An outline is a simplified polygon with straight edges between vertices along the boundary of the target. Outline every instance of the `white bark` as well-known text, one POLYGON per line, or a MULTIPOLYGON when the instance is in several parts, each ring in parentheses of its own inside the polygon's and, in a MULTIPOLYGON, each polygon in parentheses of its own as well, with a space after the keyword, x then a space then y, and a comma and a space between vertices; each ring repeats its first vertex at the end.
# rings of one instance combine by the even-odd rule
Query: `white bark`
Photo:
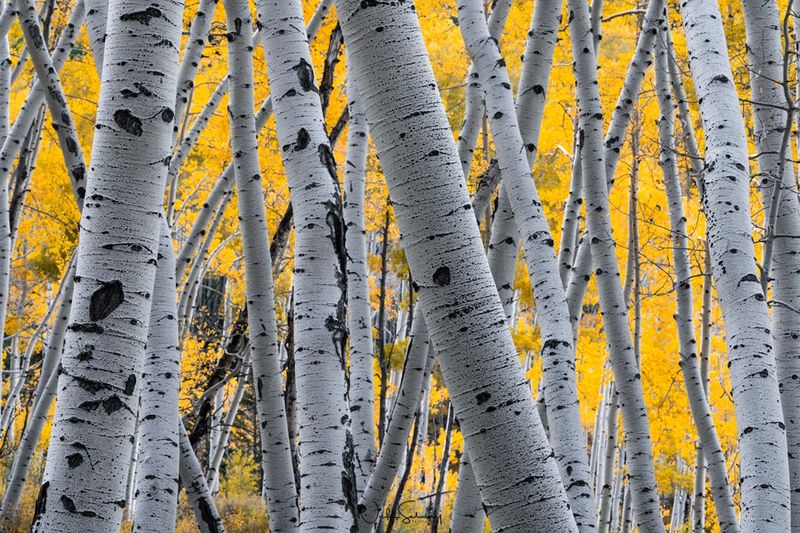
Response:
POLYGON ((109 6, 109 30, 105 45, 106 65, 103 75, 91 167, 77 256, 76 286, 59 383, 59 393, 43 485, 40 492, 32 531, 105 532, 119 528, 125 496, 125 477, 138 404, 137 385, 144 356, 151 303, 166 166, 151 163, 164 160, 169 154, 182 10, 182 2, 163 1, 142 3, 132 0, 113 0, 109 6), (146 87, 148 92, 128 99, 136 84, 146 87))
POLYGON ((0 519, 5 518, 16 511, 43 427, 49 414, 51 405, 55 397, 58 378, 57 369, 69 320, 69 314, 74 288, 74 259, 65 275, 58 312, 46 344, 40 374, 33 401, 34 408, 16 451, 10 477, 7 484, 0 512, 0 519))
POLYGON ((661 115, 659 121, 660 162, 666 191, 673 248, 677 310, 676 316, 679 344, 680 365, 693 419, 699 436, 711 479, 711 487, 721 531, 738 533, 739 529, 728 480, 725 459, 711 413, 698 360, 697 345, 694 330, 694 313, 691 282, 692 274, 689 253, 689 243, 680 182, 675 154, 674 131, 674 112, 670 88, 667 51, 664 28, 656 44, 655 70, 656 76, 656 91, 661 115))
POLYGON ((244 252, 248 327, 252 367, 261 436, 261 458, 271 531, 293 531, 298 519, 297 498, 283 398, 281 369, 279 364, 271 261, 269 253, 263 191, 261 185, 255 122, 253 115, 253 66, 251 50, 252 38, 251 34, 252 20, 248 4, 240 0, 225 0, 229 34, 228 41, 231 139, 234 156, 233 166, 237 184, 240 225, 244 252))
POLYGON ((188 499, 194 513, 197 525, 202 533, 225 533, 225 529, 215 505, 204 476, 202 469, 194 452, 182 422, 179 426, 180 450, 180 478, 185 487, 188 499))
POLYGON ((400 387, 390 415, 384 440, 374 468, 369 478, 359 502, 359 531, 367 531, 381 520, 385 502, 401 464, 405 459, 405 452, 410 431, 419 404, 427 368, 432 365, 433 354, 430 345, 423 316, 418 312, 413 320, 400 387))
POLYGON ((179 66, 174 123, 174 130, 176 134, 182 121, 189 102, 189 96, 194 87, 194 81, 205 46, 207 35, 211 26, 219 0, 200 0, 198 4, 197 9, 189 27, 187 45, 179 66))
MULTIPOLYGON (((0 184, 0 346, 4 346, 4 330, 9 294, 11 256, 13 252, 12 247, 11 223, 9 209, 9 185, 8 180, 3 180, 0 184)), ((10 93, 11 87, 9 46, 7 37, 3 35, 0 39, 0 140, 5 141, 10 129, 10 93)), ((3 380, 2 374, 3 368, 2 356, 0 353, 0 400, 2 400, 3 380)), ((8 7, 4 0, 1 4, 4 12, 8 7)))
MULTIPOLYGON (((474 63, 470 65, 466 79, 464 119, 461 126, 456 145, 465 178, 468 180, 474 157, 474 149, 476 145, 478 134, 481 129, 482 120, 485 116, 482 91, 479 83, 474 82, 477 76, 476 67, 474 63)), ((493 38, 499 41, 505 25, 511 4, 511 0, 501 0, 493 3, 492 9, 488 23, 493 38)))
MULTIPOLYGON (((53 127, 56 131, 63 156, 79 206, 82 205, 86 184, 86 166, 82 148, 79 141, 73 118, 56 70, 40 27, 37 10, 33 0, 16 0, 18 15, 24 39, 38 78, 43 88, 43 93, 51 114, 53 127)), ((69 34, 76 31, 77 27, 67 27, 64 31, 69 34)))
POLYGON ((374 406, 372 316, 369 294, 369 273, 367 261, 366 236, 364 217, 364 196, 368 147, 368 131, 361 98, 352 84, 348 87, 349 111, 350 116, 344 177, 344 192, 343 213, 346 226, 347 274, 347 303, 350 356, 350 407, 355 455, 356 482, 360 499, 376 460, 374 428, 374 406))
MULTIPOLYGON (((604 160, 605 176, 609 190, 613 185, 617 165, 633 111, 638 101, 642 83, 647 70, 652 63, 652 53, 656 37, 657 28, 663 18, 664 0, 650 0, 648 4, 632 59, 627 69, 620 94, 615 105, 605 138, 604 160)), ((573 326, 577 331, 577 325, 580 315, 580 308, 591 276, 593 256, 589 253, 590 239, 584 236, 579 243, 567 292, 573 326)), ((585 182, 586 178, 586 169, 582 168, 585 182)))
MULTIPOLYGON (((176 279, 180 282, 183 278, 192 256, 200 245, 207 226, 214 212, 219 206, 224 196, 232 190, 234 174, 233 164, 229 164, 220 176, 196 216, 191 229, 176 257, 176 279)), ((314 14, 307 25, 306 30, 309 40, 313 40, 329 10, 332 0, 321 0, 314 14)), ((266 124, 273 112, 271 96, 268 95, 256 113, 255 120, 256 135, 260 132, 266 124)), ((227 79, 219 83, 216 90, 221 90, 221 86, 227 84, 227 79)), ((206 124, 199 123, 200 132, 196 132, 198 136, 206 124)), ((182 146, 173 158, 180 154, 182 146)), ((172 169, 177 173, 180 167, 172 169)), ((192 143, 196 143, 196 138, 192 143)))
POLYGON ((518 229, 534 291, 534 299, 541 328, 543 375, 543 389, 552 444, 570 504, 580 531, 596 531, 595 503, 590 488, 588 457, 582 435, 575 374, 575 358, 569 312, 554 250, 554 244, 531 173, 514 107, 508 74, 500 51, 489 33, 481 2, 477 0, 459 0, 457 4, 461 29, 468 50, 476 67, 476 83, 480 83, 495 143, 500 170, 518 229))
POLYGON ((494 529, 510 531, 576 531, 576 526, 530 394, 530 388, 523 375, 485 257, 475 216, 470 208, 463 173, 429 63, 413 6, 409 3, 365 3, 355 0, 338 0, 336 4, 352 67, 352 78, 365 102, 365 110, 389 187, 404 246, 430 336, 434 344, 471 457, 479 487, 494 529))
POLYGON ((209 467, 207 473, 208 485, 211 489, 212 494, 218 491, 219 483, 219 470, 225 453, 232 428, 244 393, 245 387, 247 381, 248 361, 242 367, 242 371, 237 377, 237 385, 233 394, 228 411, 221 421, 221 426, 217 432, 216 439, 212 433, 213 444, 209 467))
POLYGON ((786 432, 790 474, 791 504, 791 524, 793 531, 800 531, 800 324, 796 311, 800 306, 800 240, 794 237, 800 234, 800 201, 798 201, 794 166, 791 160, 791 139, 786 129, 788 115, 781 107, 787 107, 786 96, 795 99, 787 80, 786 95, 779 84, 784 78, 784 61, 791 63, 790 55, 785 58, 781 40, 780 15, 775 1, 759 2, 743 0, 747 38, 751 93, 753 102, 754 130, 760 176, 758 180, 764 205, 765 226, 773 232, 766 237, 770 240, 772 260, 767 259, 769 252, 765 249, 762 255, 763 276, 772 277, 772 299, 781 304, 773 305, 772 312, 775 358, 786 432), (773 191, 780 179, 778 204, 774 205, 773 191), (787 157, 781 162, 781 148, 785 140, 787 157), (767 218, 776 209, 774 222, 767 218))
POLYGON ((174 530, 177 511, 179 463, 179 419, 178 406, 180 386, 181 355, 178 330, 178 321, 175 288, 175 260, 169 228, 164 220, 160 240, 146 355, 142 372, 142 386, 140 399, 138 431, 138 462, 135 485, 135 502, 133 515, 134 531, 167 533, 174 530))
POLYGON ((580 110, 580 120, 584 141, 581 153, 587 218, 591 245, 591 258, 595 266, 600 303, 603 310, 603 321, 617 388, 620 397, 625 439, 629 455, 630 479, 633 488, 634 508, 637 522, 643 530, 655 532, 665 531, 661 519, 647 410, 644 401, 640 371, 635 357, 629 328, 627 308, 622 289, 609 216, 608 190, 603 132, 603 121, 588 8, 583 0, 568 0, 570 15, 570 30, 575 68, 576 89, 580 110))
POLYGON ((263 32, 267 67, 271 90, 275 95, 274 106, 277 135, 291 196, 295 222, 294 285, 294 351, 297 394, 298 453, 301 480, 299 530, 306 531, 326 529, 345 530, 355 526, 357 499, 346 368, 346 309, 347 267, 344 224, 336 165, 331 152, 312 64, 300 1, 260 1, 256 3, 263 32))
POLYGON ((755 260, 749 204, 748 150, 744 123, 728 58, 728 50, 718 3, 689 0, 680 6, 706 141, 705 146, 704 203, 714 276, 723 316, 729 353, 729 364, 738 431, 740 457, 742 510, 741 529, 746 532, 788 531, 790 527, 790 488, 786 436, 773 349, 772 327, 755 260))

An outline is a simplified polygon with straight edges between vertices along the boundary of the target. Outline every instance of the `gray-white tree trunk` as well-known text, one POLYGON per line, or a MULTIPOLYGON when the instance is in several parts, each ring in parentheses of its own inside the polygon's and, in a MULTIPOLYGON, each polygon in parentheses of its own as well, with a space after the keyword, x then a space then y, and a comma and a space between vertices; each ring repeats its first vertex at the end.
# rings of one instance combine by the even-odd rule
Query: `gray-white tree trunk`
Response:
POLYGON ((355 455, 355 467, 358 494, 360 499, 375 464, 376 456, 374 424, 374 406, 372 316, 369 295, 369 280, 364 213, 366 167, 368 150, 368 131, 361 98, 354 86, 348 86, 348 94, 350 119, 347 140, 347 151, 344 175, 344 190, 343 213, 346 227, 347 273, 347 304, 350 356, 350 407, 355 455))
POLYGON ((705 137, 704 204, 714 277, 722 310, 729 353, 729 364, 738 431, 741 477, 741 530, 747 532, 784 532, 790 530, 790 490, 786 435, 773 348, 772 325, 756 265, 750 217, 748 155, 746 132, 729 60, 726 40, 719 7, 716 2, 689 0, 680 6, 705 137))
POLYGON ((138 431, 138 460, 135 484, 133 522, 137 532, 167 533, 174 530, 177 512, 179 463, 179 417, 178 406, 180 387, 181 353, 179 340, 176 296, 174 252, 170 232, 164 219, 162 224, 154 286, 146 355, 142 371, 138 431))
POLYGON ((336 165, 327 135, 306 32, 303 27, 302 5, 299 0, 285 1, 260 0, 256 3, 263 32, 268 76, 273 93, 277 134, 290 191, 295 220, 294 287, 294 349, 300 472, 301 480, 299 530, 306 531, 325 529, 347 530, 355 525, 357 497, 346 368, 347 304, 347 265, 344 224, 336 165))
MULTIPOLYGON (((759 181, 766 219, 773 208, 773 191, 777 180, 781 180, 773 235, 767 235, 772 241, 772 258, 768 274, 772 279, 772 299, 778 303, 772 306, 772 326, 777 374, 786 431, 790 476, 791 502, 791 526, 793 531, 800 531, 800 324, 796 310, 800 308, 800 239, 795 238, 800 232, 800 202, 797 197, 794 165, 791 160, 791 138, 784 135, 787 120, 786 111, 780 108, 788 105, 780 82, 784 79, 783 68, 784 62, 781 27, 782 18, 774 1, 758 2, 743 0, 748 55, 755 138, 758 155, 759 181), (785 138, 788 157, 782 162, 780 155, 785 138)), ((796 97, 788 87, 790 99, 796 97)), ((772 221, 766 220, 764 226, 770 226, 772 221)))
POLYGON ((108 532, 119 528, 125 496, 125 483, 138 403, 138 386, 145 352, 161 220, 161 206, 167 167, 151 164, 169 156, 183 2, 169 1, 142 2, 131 0, 112 0, 109 5, 109 29, 105 45, 106 67, 103 72, 93 151, 77 255, 76 285, 59 382, 59 392, 43 484, 40 489, 33 531, 108 532), (148 89, 146 93, 136 90, 137 83, 148 89))
POLYGON ((677 309, 676 318, 679 343, 680 366, 694 422, 699 436, 711 479, 711 487, 721 531, 735 533, 740 531, 729 486, 725 459, 711 413, 700 368, 694 329, 694 312, 691 281, 692 277, 686 219, 683 206, 683 198, 675 154, 674 131, 674 112, 670 87, 665 28, 662 28, 656 47, 655 61, 656 89, 661 114, 659 121, 660 162, 667 196, 670 225, 672 237, 677 309))
POLYGON ((569 312, 554 250, 554 243, 530 169, 514 106, 508 73, 496 42, 489 33, 482 4, 479 0, 459 0, 457 4, 461 29, 468 50, 476 67, 475 80, 483 89, 487 113, 495 142, 499 167, 518 229, 534 291, 534 299, 541 328, 543 375, 542 391, 545 397, 551 442, 576 522, 580 531, 595 531, 597 525, 594 499, 591 493, 588 458, 582 433, 575 375, 575 358, 569 312))
POLYGON ((231 138, 234 155, 233 167, 237 185, 240 225, 245 261, 246 297, 248 304, 248 325, 253 381, 255 388, 261 439, 261 458, 271 531, 293 531, 298 521, 297 498, 283 398, 281 370, 278 353, 272 268, 268 245, 264 198, 260 176, 254 110, 251 17, 249 5, 242 0, 224 0, 228 23, 228 41, 231 138))
POLYGON ((577 531, 558 472, 518 360, 486 259, 461 167, 425 48, 414 8, 410 3, 384 4, 339 0, 336 4, 352 67, 351 81, 358 87, 386 177, 404 246, 430 336, 434 344, 473 463, 476 476, 493 529, 511 531, 577 531))
POLYGON ((583 0, 568 0, 570 15, 570 33, 575 65, 576 89, 580 112, 580 121, 584 142, 581 152, 587 219, 589 230, 592 262, 596 268, 596 275, 604 326, 617 388, 620 397, 625 439, 628 452, 629 476, 633 489, 634 509, 637 523, 645 531, 660 532, 664 530, 660 509, 653 460, 652 445, 647 410, 643 396, 641 376, 634 352, 628 320, 627 305, 623 294, 610 220, 605 152, 603 137, 603 120, 588 7, 583 0))

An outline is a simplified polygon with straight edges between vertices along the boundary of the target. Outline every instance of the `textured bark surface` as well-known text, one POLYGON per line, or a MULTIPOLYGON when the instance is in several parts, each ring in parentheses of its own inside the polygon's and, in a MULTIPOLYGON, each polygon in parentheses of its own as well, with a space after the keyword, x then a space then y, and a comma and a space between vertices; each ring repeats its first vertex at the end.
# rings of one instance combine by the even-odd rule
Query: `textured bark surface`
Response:
POLYGON ((737 93, 734 85, 718 3, 689 0, 680 6, 705 137, 704 205, 714 277, 724 320, 732 387, 738 430, 741 477, 741 530, 747 532, 789 531, 790 526, 790 491, 787 443, 773 349, 772 326, 755 259, 750 212, 747 138, 737 93))
POLYGON ((433 355, 427 333, 424 318, 419 313, 414 316, 407 350, 402 379, 396 400, 391 411, 384 440, 373 471, 369 477, 368 482, 359 501, 359 531, 367 531, 380 521, 387 497, 402 463, 411 426, 418 408, 426 369, 432 362, 433 355))
POLYGON ((179 461, 179 418, 178 405, 180 386, 181 354, 179 340, 175 285, 175 260, 169 228, 163 220, 157 260, 157 269, 154 286, 146 355, 142 371, 138 429, 138 453, 134 497, 133 531, 139 532, 166 533, 174 531, 177 512, 179 461))
POLYGON ((365 110, 386 177, 405 249, 421 305, 473 463, 481 493, 494 529, 512 531, 576 531, 557 469, 522 372, 487 263, 460 164, 421 35, 415 11, 411 3, 383 4, 343 0, 335 2, 352 66, 351 82, 355 82, 364 100, 365 110))
POLYGON ((739 527, 729 485, 725 459, 711 413, 700 368, 693 320, 694 312, 691 281, 692 275, 687 234, 687 227, 677 163, 675 156, 674 129, 674 113, 670 87, 667 51, 665 35, 666 28, 662 28, 656 47, 655 69, 656 79, 656 90, 661 115, 659 119, 660 162, 666 191, 672 239, 677 307, 676 318, 679 342, 680 364, 685 387, 693 417, 711 479, 711 487, 721 531, 738 533, 739 527))
POLYGON ((357 488, 360 498, 375 463, 376 455, 374 431, 374 406, 372 316, 369 294, 369 274, 365 225, 364 196, 368 147, 368 131, 361 98, 353 84, 347 88, 350 119, 347 138, 347 149, 344 176, 343 214, 346 227, 347 277, 347 300, 350 358, 350 409, 352 421, 353 442, 356 450, 355 465, 357 488))
MULTIPOLYGON (((771 267, 768 272, 772 280, 772 300, 781 303, 772 306, 772 324, 777 374, 786 431, 790 474, 791 504, 791 525, 794 531, 800 530, 800 324, 796 310, 800 308, 800 239, 794 238, 800 234, 800 202, 796 193, 796 177, 789 144, 787 160, 781 161, 780 155, 787 119, 785 109, 787 102, 780 83, 784 79, 783 68, 784 61, 780 21, 783 20, 774 1, 758 2, 743 0, 752 99, 755 141, 758 152, 759 183, 766 219, 773 208, 773 190, 777 180, 781 180, 773 237, 771 267)), ((772 223, 765 220, 765 227, 772 223)), ((790 137, 786 137, 787 143, 791 143, 790 137)))
POLYGON ((594 264, 603 318, 616 385, 620 397, 625 439, 628 452, 629 478, 632 487, 634 514, 641 529, 654 532, 664 531, 655 476, 647 410, 644 400, 639 366, 635 356, 629 328, 627 306, 623 293, 615 250, 616 245, 611 229, 605 154, 603 139, 603 115, 600 100, 588 8, 582 0, 569 0, 570 22, 570 33, 575 61, 576 90, 580 109, 580 125, 584 140, 581 156, 592 263, 594 264))
POLYGON ((108 35, 104 46, 108 66, 104 69, 90 171, 80 233, 75 290, 58 388, 59 393, 45 473, 33 526, 33 531, 105 532, 119 528, 122 516, 127 468, 132 448, 141 368, 145 352, 161 220, 161 206, 167 166, 151 164, 155 161, 165 161, 170 151, 170 144, 183 2, 162 1, 145 3, 129 0, 115 0, 109 3, 108 35), (148 89, 146 95, 137 89, 137 84, 148 89))
POLYGON ((298 1, 257 1, 260 25, 263 29, 268 75, 273 93, 277 134, 290 191, 295 223, 294 284, 294 326, 293 334, 299 444, 300 490, 300 531, 329 529, 346 530, 354 526, 357 502, 348 390, 346 352, 347 254, 345 246, 345 229, 335 160, 331 151, 303 22, 302 7, 298 1))
POLYGON ((256 134, 256 126, 252 111, 254 107, 251 17, 249 5, 242 0, 224 0, 228 23, 229 89, 231 97, 228 111, 231 124, 231 137, 234 154, 233 167, 237 185, 240 225, 244 252, 248 327, 252 370, 255 387, 261 443, 261 460, 264 477, 264 488, 269 512, 270 528, 276 532, 293 530, 297 524, 297 491, 292 465, 286 416, 283 400, 281 368, 278 353, 272 268, 268 245, 264 198, 261 181, 256 134))
POLYGON ((589 464, 580 421, 575 372, 575 358, 569 312, 554 250, 554 243, 530 169, 516 114, 505 62, 496 43, 489 33, 481 1, 475 0, 458 0, 460 28, 476 69, 475 79, 483 91, 504 188, 513 212, 534 292, 534 300, 541 327, 543 381, 542 390, 546 402, 551 442, 576 522, 580 531, 596 531, 595 503, 590 487, 589 464))

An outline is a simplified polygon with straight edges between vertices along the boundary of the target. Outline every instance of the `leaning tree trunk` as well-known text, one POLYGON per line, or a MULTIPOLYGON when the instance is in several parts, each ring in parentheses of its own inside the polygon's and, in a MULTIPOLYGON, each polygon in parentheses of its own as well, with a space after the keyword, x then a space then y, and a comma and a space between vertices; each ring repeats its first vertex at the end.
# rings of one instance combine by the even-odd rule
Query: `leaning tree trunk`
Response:
POLYGON ((494 139, 504 189, 508 196, 519 232, 534 292, 537 314, 540 320, 542 342, 543 386, 551 441, 575 519, 580 531, 595 531, 597 524, 594 499, 591 490, 588 458, 581 425, 575 373, 575 358, 569 312, 554 249, 554 243, 530 169, 514 106, 509 77, 500 50, 488 30, 482 4, 479 0, 458 0, 460 27, 468 50, 476 67, 476 78, 484 93, 487 112, 494 139))
POLYGON ((40 379, 34 395, 33 409, 15 453, 11 473, 3 497, 0 519, 3 519, 16 512, 38 443, 56 393, 56 387, 58 379, 57 370, 67 329, 74 288, 74 259, 68 268, 61 290, 61 300, 52 329, 45 345, 40 374, 40 379))
POLYGON ((605 147, 603 141, 603 120, 588 8, 584 0, 568 0, 570 15, 570 32, 575 65, 576 89, 580 111, 580 124, 584 140, 581 155, 587 217, 590 239, 592 261, 595 267, 605 330, 617 389, 619 393, 626 445, 628 451, 629 477, 632 484, 636 519, 641 529, 650 532, 664 531, 659 504, 647 410, 644 399, 638 361, 635 356, 629 328, 627 308, 619 275, 614 239, 611 228, 605 165, 605 147))
MULTIPOLYGON (((605 138, 604 162, 605 170, 605 180, 610 191, 615 179, 616 169, 633 111, 638 101, 642 83, 647 70, 652 63, 652 54, 658 27, 664 16, 664 0, 649 0, 633 56, 627 70, 620 93, 613 111, 605 138)), ((581 305, 591 277, 593 256, 589 253, 591 239, 585 236, 579 243, 567 292, 573 326, 577 332, 581 305)), ((587 172, 582 168, 583 174, 587 172)))
MULTIPOLYGON (((764 268, 773 280, 771 297, 776 303, 772 308, 775 359, 786 432, 790 474, 791 504, 791 524, 793 531, 800 531, 800 323, 796 309, 800 309, 800 239, 796 238, 800 233, 800 202, 797 197, 794 165, 791 159, 791 140, 787 126, 786 99, 784 89, 791 100, 795 97, 790 88, 783 89, 778 82, 784 80, 783 65, 792 59, 782 51, 778 5, 773 1, 759 2, 743 0, 744 16, 746 25, 755 136, 760 174, 759 185, 767 218, 773 209, 777 209, 775 225, 767 239, 771 239, 772 253, 771 268, 764 268), (778 205, 774 207, 773 194, 775 187, 779 188, 778 205), (788 157, 781 161, 781 148, 785 142, 788 157)), ((768 219, 764 225, 769 229, 772 223, 768 219)))
MULTIPOLYGON (((4 343, 4 330, 9 294, 10 270, 12 250, 11 222, 9 208, 9 185, 8 180, 3 180, 0 184, 0 348, 4 343)), ((7 37, 3 35, 0 39, 0 140, 5 141, 10 128, 9 118, 10 114, 10 91, 11 87, 9 47, 7 37)), ((2 357, 0 357, 0 401, 2 397, 3 383, 2 374, 3 366, 2 357)), ((4 0, 0 5, 5 9, 7 7, 4 0)))
POLYGON ((774 358, 770 316, 758 275, 750 220, 748 151, 745 127, 730 65, 722 18, 717 2, 688 0, 680 6, 705 136, 704 204, 714 277, 722 310, 729 353, 729 362, 739 441, 741 480, 741 529, 746 532, 784 532, 790 530, 790 489, 786 434, 774 358))
POLYGON ((316 84, 300 1, 274 1, 260 0, 256 3, 264 38, 268 75, 272 92, 276 95, 274 109, 278 139, 291 196, 295 222, 294 287, 294 352, 299 444, 300 490, 300 531, 324 529, 346 530, 355 526, 357 499, 346 368, 347 252, 345 248, 345 232, 336 166, 331 150, 316 84))
POLYGON ((670 89, 669 72, 665 32, 667 28, 661 28, 661 35, 656 44, 655 70, 656 78, 656 91, 661 115, 659 121, 660 162, 666 190, 672 239, 677 307, 676 318, 679 342, 680 366, 694 422, 699 436, 711 479, 712 496, 716 506, 718 520, 722 531, 736 533, 739 528, 728 480, 725 459, 711 413, 700 368, 694 329, 694 313, 691 280, 692 276, 689 252, 689 244, 683 206, 683 199, 675 154, 674 131, 674 111, 670 89))
POLYGON ((409 433, 419 405, 427 369, 432 366, 433 354, 431 350, 424 320, 421 314, 416 314, 413 319, 402 378, 397 398, 392 408, 383 445, 380 450, 374 469, 370 475, 359 501, 359 531, 368 531, 383 518, 382 513, 388 495, 404 457, 409 433))
POLYGON ((239 213, 244 252, 248 326, 253 377, 256 395, 261 441, 261 458, 271 531, 293 531, 297 520, 297 496, 282 392, 282 378, 278 352, 272 268, 267 239, 264 199, 260 177, 254 108, 252 55, 250 51, 252 19, 248 4, 242 0, 224 0, 228 20, 228 38, 231 139, 235 157, 233 163, 238 191, 239 213))
POLYGON ((125 495, 125 475, 131 451, 138 400, 138 385, 146 345, 160 227, 166 166, 151 164, 169 156, 183 2, 112 0, 109 6, 109 30, 105 45, 106 67, 103 72, 93 153, 81 226, 75 291, 59 381, 59 393, 45 473, 32 529, 36 531, 105 532, 119 529, 125 495), (133 98, 126 97, 139 86, 148 89, 133 98))
POLYGON ((374 429, 374 406, 372 316, 369 297, 369 275, 367 261, 366 232, 364 218, 364 196, 368 147, 368 132, 360 94, 350 85, 348 91, 350 121, 347 139, 347 152, 344 176, 344 196, 343 211, 347 234, 345 241, 347 253, 347 304, 350 350, 350 407, 356 464, 357 488, 360 498, 375 464, 376 456, 374 429))
POLYGON ((365 3, 355 0, 338 0, 336 4, 352 67, 352 78, 364 100, 366 115, 379 153, 420 303, 471 456, 477 480, 494 529, 509 531, 577 531, 563 487, 517 355, 485 257, 478 227, 468 199, 464 177, 422 38, 414 7, 411 3, 365 3))

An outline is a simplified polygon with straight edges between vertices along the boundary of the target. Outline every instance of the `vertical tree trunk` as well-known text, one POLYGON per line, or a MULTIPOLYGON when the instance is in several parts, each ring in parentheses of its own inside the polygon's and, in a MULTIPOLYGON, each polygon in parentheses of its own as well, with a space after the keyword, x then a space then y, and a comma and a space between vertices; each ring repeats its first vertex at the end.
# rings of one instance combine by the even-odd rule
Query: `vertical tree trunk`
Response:
POLYGON ((326 529, 347 530, 353 526, 357 513, 357 499, 346 368, 347 323, 345 314, 347 298, 347 254, 345 246, 345 231, 336 165, 331 151, 314 76, 307 36, 303 28, 302 6, 299 0, 287 1, 260 0, 257 4, 260 23, 263 29, 267 68, 271 89, 276 95, 274 104, 277 134, 290 190, 295 221, 294 290, 294 355, 299 439, 300 493, 300 531, 326 529))
POLYGON ((352 66, 352 80, 358 87, 388 183, 403 243, 425 317, 474 466, 476 477, 494 529, 512 531, 576 531, 576 526, 532 400, 529 387, 523 375, 485 257, 475 215, 470 208, 464 178, 421 35, 414 7, 410 3, 374 4, 351 0, 338 0, 336 4, 352 66))
POLYGON ((344 176, 344 193, 343 211, 347 234, 345 241, 347 253, 347 286, 350 359, 350 407, 356 461, 355 465, 357 490, 360 498, 375 463, 374 406, 372 316, 369 295, 369 275, 367 261, 366 234, 364 218, 364 195, 368 146, 368 133, 361 98, 354 85, 349 85, 348 92, 350 120, 347 141, 347 153, 344 176))
POLYGON ((704 204, 714 277, 722 310, 729 353, 729 363, 739 440, 742 504, 741 531, 784 532, 790 529, 790 488, 786 436, 773 349, 772 325, 756 265, 749 205, 748 149, 744 123, 728 57, 728 51, 719 7, 716 2, 689 0, 680 6, 706 141, 705 145, 704 204))
POLYGON ((169 228, 163 221, 158 256, 146 356, 142 372, 142 385, 139 411, 138 464, 136 471, 135 500, 133 519, 137 532, 167 533, 174 530, 177 512, 179 461, 179 418, 178 407, 181 363, 175 283, 175 260, 169 228))
POLYGON ((45 474, 32 529, 36 531, 105 532, 119 528, 125 496, 125 474, 138 401, 137 386, 144 356, 161 219, 160 213, 166 167, 151 164, 169 155, 176 79, 175 75, 183 2, 164 1, 144 3, 128 0, 113 0, 109 6, 109 34, 104 48, 109 65, 104 71, 87 195, 91 199, 84 208, 77 262, 76 286, 59 383, 60 398, 57 404, 45 474), (139 83, 149 90, 137 98, 125 98, 139 83), (158 46, 166 40, 170 47, 158 46))
POLYGON ((252 20, 248 4, 242 0, 224 0, 228 23, 228 41, 231 138, 234 155, 233 165, 237 185, 240 223, 244 252, 248 326, 253 378, 256 394, 261 442, 261 458, 271 531, 293 531, 297 523, 297 491, 293 472, 284 405, 282 398, 282 379, 279 361, 275 317, 272 268, 268 245, 263 191, 261 185, 255 122, 253 115, 253 67, 251 49, 252 38, 251 34, 252 20))
POLYGON ((659 121, 660 163, 666 190, 672 239, 677 307, 676 319, 680 349, 680 365, 691 410, 711 478, 712 495, 716 506, 720 527, 723 532, 738 532, 739 528, 728 480, 725 459, 711 413, 698 360, 697 345, 694 330, 692 291, 691 281, 692 275, 689 254, 689 244, 680 182, 675 154, 674 131, 674 113, 670 88, 666 39, 660 36, 656 44, 655 64, 656 90, 661 115, 659 121))
MULTIPOLYGON (((772 259, 766 275, 772 277, 772 299, 780 303, 772 306, 775 359, 786 432, 790 474, 791 506, 791 525, 793 530, 800 531, 800 324, 796 311, 800 306, 800 240, 791 237, 800 234, 800 202, 797 197, 794 165, 791 160, 791 138, 786 130, 787 118, 785 91, 790 100, 796 98, 788 84, 784 90, 780 84, 784 79, 784 63, 791 62, 788 49, 784 57, 780 27, 781 19, 776 1, 758 2, 743 0, 751 90, 756 147, 758 152, 759 182, 766 218, 773 208, 777 210, 773 234, 766 237, 772 240, 772 259), (780 189, 777 206, 773 205, 773 191, 776 186, 780 189), (781 157, 782 146, 785 142, 783 149, 788 155, 784 161, 781 157)), ((764 225, 769 228, 773 222, 766 220, 764 225)))
MULTIPOLYGON (((11 222, 9 208, 9 187, 8 180, 3 180, 0 184, 0 347, 4 346, 4 330, 9 294, 10 268, 12 251, 11 222)), ((9 132, 10 126, 10 92, 11 88, 9 46, 7 37, 5 35, 0 38, 0 138, 4 142, 9 132)), ((2 399, 3 381, 3 359, 0 355, 0 400, 2 399)), ((0 4, 5 11, 7 1, 3 0, 0 4)))
POLYGON ((626 445, 629 453, 630 478, 633 488, 634 508, 639 526, 645 531, 664 532, 664 526, 661 517, 654 467, 647 410, 644 400, 638 362, 635 357, 629 328, 627 308, 622 289, 609 216, 608 190, 603 133, 603 116, 600 101, 588 8, 583 0, 568 0, 570 15, 570 26, 581 127, 584 137, 584 144, 581 152, 587 219, 591 244, 592 261, 595 267, 605 330, 617 388, 620 397, 626 445))
POLYGON ((596 531, 595 505, 590 488, 588 457, 582 434, 575 376, 575 363, 569 312, 554 250, 554 244, 531 173, 518 123, 505 64, 496 43, 489 33, 482 5, 479 0, 458 0, 460 27, 468 50, 476 67, 476 80, 484 92, 487 112, 495 141, 499 166, 523 246, 534 293, 534 299, 541 326, 543 374, 542 390, 546 402, 550 436, 563 481, 579 530, 596 531))

